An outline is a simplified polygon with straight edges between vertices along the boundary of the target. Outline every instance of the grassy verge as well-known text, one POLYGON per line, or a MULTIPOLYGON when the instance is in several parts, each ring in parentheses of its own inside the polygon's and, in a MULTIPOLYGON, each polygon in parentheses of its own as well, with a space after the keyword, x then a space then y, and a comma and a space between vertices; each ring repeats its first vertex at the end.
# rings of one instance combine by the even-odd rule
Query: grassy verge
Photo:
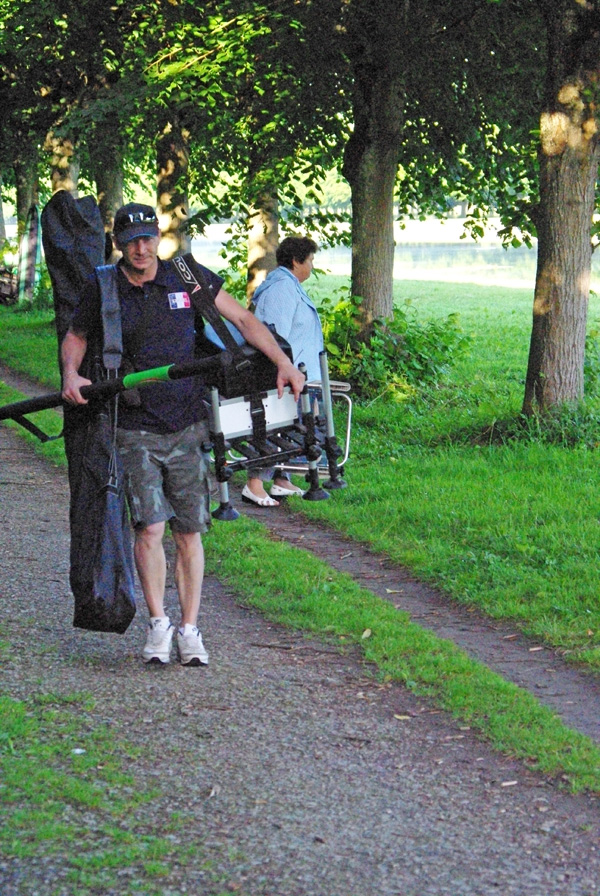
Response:
POLYGON ((53 315, 48 312, 34 312, 26 313, 18 309, 0 306, 0 359, 16 371, 32 377, 51 391, 60 389, 60 379, 58 371, 58 354, 56 334, 53 315))
MULTIPOLYGON (((518 417, 522 401, 531 325, 532 296, 529 290, 486 288, 470 284, 396 283, 396 301, 410 302, 423 319, 458 312, 463 329, 472 338, 472 349, 440 386, 412 402, 396 405, 377 402, 355 409, 351 458, 346 474, 351 487, 331 501, 303 504, 303 513, 327 522, 408 566, 420 578, 445 590, 454 600, 480 608, 493 617, 513 620, 526 632, 594 669, 600 669, 600 605, 597 582, 597 558, 600 545, 600 472, 596 450, 600 442, 600 400, 592 391, 585 408, 576 408, 552 420, 552 433, 531 427, 520 431, 518 417)), ((590 297, 589 331, 598 330, 600 298, 590 297)))
POLYGON ((452 598, 469 605, 476 605, 493 617, 514 620, 527 633, 563 651, 567 656, 600 668, 600 615, 598 603, 597 557, 600 546, 599 504, 600 470, 593 454, 534 444, 485 450, 475 448, 420 450, 390 457, 375 472, 372 464, 356 456, 364 439, 370 439, 369 431, 356 437, 355 456, 348 470, 349 488, 327 502, 303 502, 302 511, 308 518, 321 519, 410 568, 418 577, 445 590, 452 598))

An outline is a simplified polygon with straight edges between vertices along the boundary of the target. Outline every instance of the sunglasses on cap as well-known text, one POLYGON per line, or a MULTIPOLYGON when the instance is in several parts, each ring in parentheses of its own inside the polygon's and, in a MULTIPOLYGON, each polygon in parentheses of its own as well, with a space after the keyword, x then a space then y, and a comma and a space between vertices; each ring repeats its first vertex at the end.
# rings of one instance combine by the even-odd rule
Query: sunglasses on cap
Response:
POLYGON ((128 226, 128 222, 132 224, 148 222, 153 223, 158 223, 158 219, 154 213, 149 214, 142 212, 138 212, 134 213, 128 213, 119 215, 118 229, 121 230, 128 226))

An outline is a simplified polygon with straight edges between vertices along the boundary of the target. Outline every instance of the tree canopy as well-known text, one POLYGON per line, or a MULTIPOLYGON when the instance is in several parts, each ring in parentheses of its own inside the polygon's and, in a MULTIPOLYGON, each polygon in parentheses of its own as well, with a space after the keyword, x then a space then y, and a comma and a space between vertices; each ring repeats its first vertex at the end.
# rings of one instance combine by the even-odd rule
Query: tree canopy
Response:
MULTIPOLYGON (((540 223, 561 213, 544 209, 545 157, 540 124, 567 108, 565 90, 587 109, 590 182, 595 165, 598 0, 407 0, 209 0, 201 5, 192 0, 90 0, 84 4, 69 0, 0 0, 0 117, 0 172, 4 184, 17 188, 17 211, 21 220, 38 188, 48 192, 50 152, 54 166, 54 186, 74 187, 79 176, 97 188, 107 227, 124 185, 158 180, 157 205, 178 224, 200 228, 215 218, 231 217, 243 237, 253 221, 276 238, 279 227, 308 229, 323 242, 343 238, 343 219, 319 210, 319 185, 326 172, 337 169, 351 186, 352 290, 362 301, 365 323, 392 314, 393 216, 444 214, 455 200, 468 204, 472 234, 480 234, 490 209, 500 214, 507 243, 540 235, 540 223)), ((271 264, 267 239, 260 264, 271 264)), ((587 229, 587 206, 577 227, 587 229)))

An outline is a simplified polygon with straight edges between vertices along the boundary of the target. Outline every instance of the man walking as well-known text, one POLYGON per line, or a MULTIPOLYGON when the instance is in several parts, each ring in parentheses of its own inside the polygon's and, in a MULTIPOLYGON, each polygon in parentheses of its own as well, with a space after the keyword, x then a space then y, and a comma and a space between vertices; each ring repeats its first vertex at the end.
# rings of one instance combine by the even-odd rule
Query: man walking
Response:
MULTIPOLYGON (((164 610, 166 563, 163 540, 168 520, 176 549, 175 578, 181 613, 177 642, 181 664, 188 666, 206 666, 209 657, 197 626, 204 569, 204 557, 201 536, 209 528, 208 473, 201 443, 209 438, 200 376, 149 385, 140 390, 140 402, 134 406, 119 403, 117 443, 125 474, 125 485, 135 537, 134 559, 150 618, 143 656, 144 662, 169 663, 174 627, 164 610)), ((138 370, 193 360, 196 328, 195 311, 172 266, 157 257, 160 234, 156 216, 152 207, 131 202, 118 210, 114 220, 113 240, 123 255, 117 266, 117 285, 121 314, 124 358, 138 370)), ((88 345, 102 343, 101 297, 97 278, 92 279, 84 292, 62 344, 63 398, 74 406, 87 403, 79 390, 91 381, 79 373, 88 345)), ((203 273, 214 295, 218 311, 239 329, 246 341, 262 351, 277 366, 277 386, 280 397, 288 384, 297 400, 304 385, 304 377, 280 348, 269 330, 222 288, 222 278, 203 267, 203 273)))

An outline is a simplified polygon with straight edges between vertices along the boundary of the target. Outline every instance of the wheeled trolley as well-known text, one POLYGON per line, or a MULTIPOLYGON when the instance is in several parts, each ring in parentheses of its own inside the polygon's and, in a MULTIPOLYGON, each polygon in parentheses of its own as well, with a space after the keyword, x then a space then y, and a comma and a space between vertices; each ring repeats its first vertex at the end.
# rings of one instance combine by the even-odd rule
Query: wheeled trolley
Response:
POLYGON ((320 383, 306 383, 298 405, 287 386, 280 400, 275 389, 237 397, 223 398, 216 386, 211 389, 209 409, 211 443, 219 495, 219 506, 212 514, 216 519, 231 520, 240 516, 229 500, 229 481, 235 472, 258 466, 275 467, 295 472, 304 472, 309 487, 303 496, 304 500, 321 500, 329 498, 329 490, 347 486, 341 475, 349 454, 352 403, 348 395, 348 384, 330 384, 326 352, 321 352, 320 359, 322 378, 320 383), (346 409, 346 430, 343 448, 336 441, 333 413, 333 395, 343 397, 346 409), (321 478, 326 479, 322 487, 321 478))

